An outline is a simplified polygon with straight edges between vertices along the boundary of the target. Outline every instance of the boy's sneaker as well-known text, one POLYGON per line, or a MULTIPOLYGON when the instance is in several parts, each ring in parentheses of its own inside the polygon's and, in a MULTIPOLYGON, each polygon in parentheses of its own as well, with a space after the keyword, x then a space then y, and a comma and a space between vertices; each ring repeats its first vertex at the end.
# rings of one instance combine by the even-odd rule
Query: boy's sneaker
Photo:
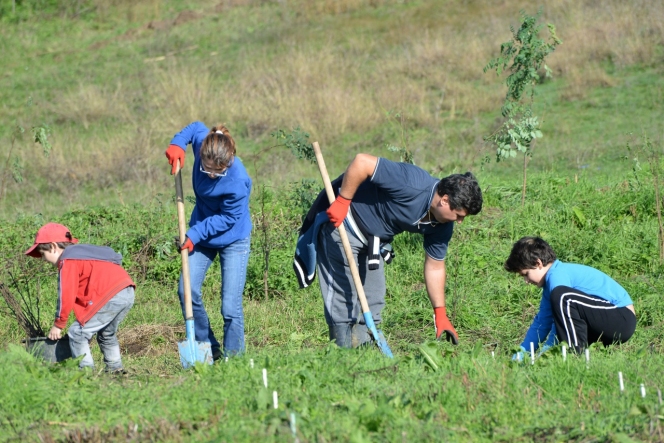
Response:
POLYGON ((217 360, 221 359, 222 355, 221 349, 219 348, 212 348, 212 353, 213 361, 217 361, 217 360))

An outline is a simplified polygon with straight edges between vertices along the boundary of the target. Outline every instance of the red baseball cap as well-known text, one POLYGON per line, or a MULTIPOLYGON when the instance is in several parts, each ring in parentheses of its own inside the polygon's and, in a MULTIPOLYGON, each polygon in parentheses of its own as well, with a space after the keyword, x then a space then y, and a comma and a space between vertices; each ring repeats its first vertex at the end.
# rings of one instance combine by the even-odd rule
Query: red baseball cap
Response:
POLYGON ((41 255, 37 248, 38 245, 43 243, 62 242, 66 242, 77 243, 79 239, 73 238, 68 228, 63 225, 55 223, 48 223, 38 230, 34 244, 29 249, 25 251, 25 254, 30 256, 39 258, 41 255))

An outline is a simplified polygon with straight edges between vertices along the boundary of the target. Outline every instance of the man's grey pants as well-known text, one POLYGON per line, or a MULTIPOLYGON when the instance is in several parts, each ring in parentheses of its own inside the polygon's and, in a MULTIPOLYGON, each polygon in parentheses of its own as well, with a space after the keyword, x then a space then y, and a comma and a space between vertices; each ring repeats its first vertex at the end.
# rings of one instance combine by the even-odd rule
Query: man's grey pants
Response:
POLYGON ((119 344, 116 334, 119 324, 125 317, 134 303, 134 288, 130 286, 117 293, 82 327, 78 321, 73 322, 68 331, 70 347, 74 358, 85 354, 78 367, 94 367, 89 343, 95 333, 97 334, 97 341, 104 357, 107 371, 114 371, 123 369, 119 344))
MULTIPOLYGON (((330 222, 321 227, 317 241, 317 259, 319 282, 324 303, 325 318, 329 328, 331 340, 335 340, 340 347, 357 347, 371 340, 364 319, 351 274, 338 231, 330 222)), ((375 323, 379 324, 381 320, 381 312, 385 304, 385 298, 386 288, 384 270, 384 263, 381 256, 378 270, 368 270, 368 248, 351 231, 347 230, 350 244, 355 258, 369 307, 375 323)))

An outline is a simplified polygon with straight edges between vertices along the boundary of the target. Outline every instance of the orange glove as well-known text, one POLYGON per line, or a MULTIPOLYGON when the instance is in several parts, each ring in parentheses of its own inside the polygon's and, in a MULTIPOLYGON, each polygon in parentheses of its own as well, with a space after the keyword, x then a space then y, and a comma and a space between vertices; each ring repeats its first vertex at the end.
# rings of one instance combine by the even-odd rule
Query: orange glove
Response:
POLYGON ((348 212, 352 200, 347 199, 339 194, 335 200, 330 206, 326 212, 330 221, 335 227, 339 227, 343 222, 348 212))
POLYGON ((445 307, 434 307, 434 316, 436 339, 440 339, 445 332, 446 339, 454 345, 458 345, 458 335, 452 324, 447 316, 445 307))
POLYGON ((185 241, 181 246, 180 244, 179 250, 182 251, 186 249, 186 251, 187 249, 189 254, 193 253, 194 249, 194 245, 191 240, 190 240, 187 236, 185 241))
POLYGON ((172 166, 172 170, 171 175, 174 175, 176 172, 177 164, 177 160, 180 160, 180 168, 184 168, 185 152, 182 148, 177 145, 171 144, 165 152, 165 154, 168 160, 170 165, 172 166))

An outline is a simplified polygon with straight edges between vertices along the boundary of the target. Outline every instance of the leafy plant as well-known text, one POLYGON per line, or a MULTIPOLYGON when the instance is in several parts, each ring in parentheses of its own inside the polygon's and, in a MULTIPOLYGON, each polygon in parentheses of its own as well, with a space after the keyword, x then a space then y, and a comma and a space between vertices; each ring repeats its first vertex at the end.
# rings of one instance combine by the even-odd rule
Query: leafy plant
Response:
POLYGON ((507 92, 501 111, 504 122, 495 132, 483 138, 496 148, 496 161, 516 157, 518 152, 523 153, 524 158, 523 171, 522 206, 525 202, 528 158, 532 155, 532 149, 535 139, 542 137, 539 120, 532 110, 535 94, 535 86, 542 80, 539 71, 543 66, 546 77, 551 77, 551 71, 543 61, 562 41, 557 37, 554 25, 548 23, 549 42, 538 37, 541 27, 537 22, 542 12, 541 8, 535 16, 531 16, 521 11, 522 23, 518 30, 510 27, 513 39, 501 45, 500 56, 490 61, 484 68, 485 73, 489 70, 495 70, 499 77, 505 69, 510 72, 506 80, 507 92))
MULTIPOLYGON (((260 184, 255 195, 256 207, 252 210, 254 229, 258 235, 252 236, 252 250, 260 252, 260 277, 262 281, 262 291, 264 300, 268 301, 270 292, 281 292, 289 287, 289 281, 294 284, 292 280, 284 276, 283 268, 289 269, 292 258, 292 252, 284 253, 295 241, 294 235, 301 218, 292 216, 290 211, 284 210, 286 206, 282 200, 276 198, 276 194, 271 187, 264 184, 260 184)), ((250 271, 247 283, 249 293, 257 291, 251 276, 257 274, 258 270, 250 271)))
POLYGON ((278 129, 270 134, 275 138, 278 144, 271 145, 262 149, 256 153, 248 154, 243 157, 254 165, 254 177, 258 178, 263 175, 259 172, 264 161, 270 161, 265 159, 267 154, 277 148, 286 148, 298 159, 305 159, 311 162, 315 162, 315 156, 312 145, 309 141, 309 134, 300 129, 300 127, 297 127, 288 133, 282 129, 278 129))
MULTIPOLYGON (((259 235, 253 237, 253 241, 261 252, 262 270, 262 286, 263 296, 266 301, 269 297, 270 283, 271 254, 273 250, 283 249, 285 242, 291 242, 290 235, 283 235, 289 231, 295 231, 295 224, 288 213, 284 213, 283 208, 294 204, 299 207, 300 216, 298 221, 301 221, 305 211, 302 207, 310 197, 312 185, 303 180, 301 189, 296 187, 293 191, 291 196, 278 204, 274 204, 274 193, 269 185, 265 183, 258 184, 254 199, 259 206, 258 211, 254 211, 254 226, 259 235)), ((297 158, 315 162, 315 156, 312 145, 309 141, 309 134, 297 127, 289 132, 279 129, 270 134, 276 139, 278 143, 263 149, 259 153, 247 156, 254 164, 256 177, 260 176, 259 160, 264 160, 265 154, 275 148, 284 147, 289 150, 297 158)), ((252 282, 248 277, 247 287, 251 290, 252 282)), ((276 279, 281 279, 284 273, 278 273, 276 279)), ((272 280, 272 290, 276 283, 272 280)), ((251 268, 248 273, 251 275, 251 268)))
POLYGON ((309 134, 305 132, 298 126, 290 132, 287 132, 282 129, 279 129, 271 134, 280 144, 276 146, 284 146, 291 151, 292 154, 298 159, 304 159, 312 163, 315 163, 315 156, 312 145, 309 141, 309 134))
POLYGON ((405 127, 406 119, 403 112, 397 112, 387 111, 386 114, 388 121, 391 125, 397 124, 401 146, 398 146, 390 144, 386 144, 387 149, 391 152, 395 152, 399 154, 401 162, 405 162, 411 164, 415 164, 413 152, 408 148, 407 135, 407 131, 405 127))
POLYGON ((294 215, 298 215, 302 222, 304 218, 314 202, 320 191, 320 184, 318 180, 310 179, 302 179, 298 182, 293 182, 289 185, 290 191, 286 200, 285 203, 286 208, 294 215))

